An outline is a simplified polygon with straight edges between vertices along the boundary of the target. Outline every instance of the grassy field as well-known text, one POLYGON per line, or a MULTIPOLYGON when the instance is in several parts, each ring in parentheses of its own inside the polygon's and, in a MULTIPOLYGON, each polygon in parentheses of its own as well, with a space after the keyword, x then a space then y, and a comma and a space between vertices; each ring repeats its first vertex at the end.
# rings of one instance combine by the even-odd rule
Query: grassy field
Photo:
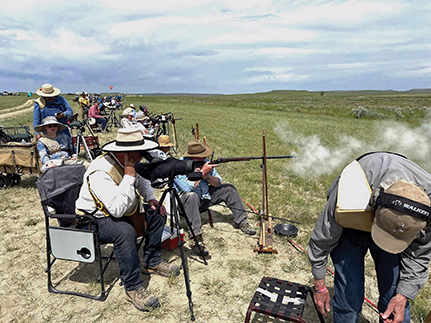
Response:
MULTIPOLYGON (((330 92, 326 93, 299 91, 275 91, 267 93, 207 96, 151 96, 127 95, 126 104, 145 105, 155 114, 171 112, 175 113, 179 157, 185 152, 187 144, 193 137, 191 129, 198 123, 201 137, 205 136, 216 157, 262 156, 262 134, 265 129, 266 150, 267 156, 296 155, 297 158, 268 160, 268 182, 269 212, 274 216, 301 222, 295 242, 306 248, 313 226, 325 204, 326 191, 334 178, 351 160, 369 151, 393 151, 405 155, 431 172, 430 152, 431 133, 429 113, 431 109, 431 95, 420 93, 374 92, 330 92)), ((204 228, 209 251, 214 254, 210 266, 229 272, 227 277, 213 275, 210 267, 206 276, 191 258, 189 263, 198 322, 242 322, 250 299, 263 274, 309 285, 313 281, 305 254, 296 250, 284 239, 277 236, 275 240, 279 255, 260 255, 247 253, 257 241, 236 235, 231 239, 231 228, 223 225, 231 220, 224 208, 215 212, 216 230, 208 229, 207 223, 204 228), (246 279, 236 295, 229 290, 228 282, 246 279), (240 304, 229 311, 218 307, 228 306, 231 302, 240 304), (206 308, 198 303, 205 303, 211 308, 206 308)), ((76 298, 49 295, 46 290, 44 268, 44 223, 34 183, 37 177, 24 175, 22 185, 0 191, 0 218, 5 222, 0 228, 3 235, 0 247, 0 274, 22 276, 21 280, 30 283, 29 275, 34 275, 41 295, 52 303, 62 299, 62 305, 70 306, 66 312, 43 302, 38 306, 33 304, 30 312, 22 310, 19 315, 12 315, 7 302, 0 307, 0 321, 26 322, 34 320, 49 321, 79 321, 82 317, 76 298), (19 221, 25 241, 37 237, 39 248, 29 248, 11 228, 11 221, 19 221), (16 274, 24 264, 22 249, 32 254, 32 271, 16 274), (28 196, 24 204, 19 197, 28 196)), ((127 311, 131 321, 143 319, 150 322, 186 322, 188 317, 185 295, 180 304, 174 306, 169 294, 174 292, 161 283, 156 293, 162 300, 162 308, 150 314, 137 313, 123 301, 120 287, 108 297, 107 305, 88 303, 92 308, 87 321, 109 321, 127 311), (180 311, 179 319, 167 320, 172 309, 180 311), (101 309, 93 310, 100 305, 101 309)), ((259 211, 262 204, 262 177, 259 160, 221 164, 218 168, 225 182, 234 183, 242 198, 259 211)), ((431 285, 429 281, 412 304, 413 322, 421 322, 431 309, 431 285)), ((366 297, 377 303, 377 292, 372 261, 368 256, 366 297)), ((0 297, 7 295, 11 288, 19 298, 23 283, 14 278, 8 281, 4 277, 0 282, 0 297)), ((24 103, 30 98, 22 96, 16 97, 0 97, 0 114, 24 103)), ((1 120, 3 126, 32 125, 32 112, 1 120)), ((365 305, 362 322, 376 322, 379 315, 365 305)), ((174 281, 167 286, 184 292, 182 276, 174 281)), ((115 133, 97 134, 102 144, 114 139, 115 133)), ((178 252, 163 255, 178 262, 178 252)), ((257 224, 258 216, 249 214, 250 223, 257 224)), ((73 108, 78 112, 78 104, 66 96, 73 108)), ((14 309, 28 304, 18 301, 14 309)), ((15 298, 9 297, 9 303, 14 305, 15 298)))

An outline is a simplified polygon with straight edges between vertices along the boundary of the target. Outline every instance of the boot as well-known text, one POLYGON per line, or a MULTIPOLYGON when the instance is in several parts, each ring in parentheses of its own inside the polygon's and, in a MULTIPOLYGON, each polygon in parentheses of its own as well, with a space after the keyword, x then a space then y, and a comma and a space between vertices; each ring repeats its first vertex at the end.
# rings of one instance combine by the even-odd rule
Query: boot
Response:
POLYGON ((207 256, 209 255, 209 251, 207 250, 203 241, 203 238, 201 233, 200 235, 196 235, 196 241, 192 238, 191 238, 189 243, 190 245, 190 247, 195 254, 199 256, 207 256), (202 254, 199 250, 199 245, 202 252, 202 254))

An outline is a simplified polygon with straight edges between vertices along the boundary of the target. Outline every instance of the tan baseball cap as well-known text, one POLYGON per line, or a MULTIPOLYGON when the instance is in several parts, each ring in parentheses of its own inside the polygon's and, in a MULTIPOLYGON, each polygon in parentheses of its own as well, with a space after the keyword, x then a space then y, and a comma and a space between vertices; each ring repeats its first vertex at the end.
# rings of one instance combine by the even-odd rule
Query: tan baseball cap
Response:
MULTIPOLYGON (((374 220, 371 229, 371 235, 374 242, 382 249, 393 254, 398 254, 406 249, 416 237, 419 231, 425 228, 427 222, 420 219, 393 209, 379 206, 376 210, 374 220)), ((384 192, 390 194, 406 198, 430 207, 430 200, 425 191, 417 185, 401 180, 388 187, 384 192)), ((394 203, 403 203, 395 200, 394 203)))

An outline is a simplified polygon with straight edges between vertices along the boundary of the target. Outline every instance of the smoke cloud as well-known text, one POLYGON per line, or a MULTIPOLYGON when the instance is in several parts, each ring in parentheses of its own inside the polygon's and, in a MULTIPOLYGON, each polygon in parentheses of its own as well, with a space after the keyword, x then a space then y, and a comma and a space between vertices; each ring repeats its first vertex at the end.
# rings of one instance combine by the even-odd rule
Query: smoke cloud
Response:
POLYGON ((407 124, 400 122, 380 122, 376 123, 375 129, 370 129, 370 142, 364 142, 351 136, 344 134, 340 134, 336 143, 335 147, 329 147, 324 145, 318 135, 306 136, 299 136, 297 132, 287 123, 280 123, 276 125, 275 131, 283 142, 297 147, 296 158, 290 160, 286 167, 295 174, 302 177, 312 178, 330 174, 344 167, 354 159, 365 153, 376 151, 387 151, 401 154, 414 161, 428 172, 431 168, 431 125, 429 118, 424 118, 423 124, 416 128, 411 128, 407 124))

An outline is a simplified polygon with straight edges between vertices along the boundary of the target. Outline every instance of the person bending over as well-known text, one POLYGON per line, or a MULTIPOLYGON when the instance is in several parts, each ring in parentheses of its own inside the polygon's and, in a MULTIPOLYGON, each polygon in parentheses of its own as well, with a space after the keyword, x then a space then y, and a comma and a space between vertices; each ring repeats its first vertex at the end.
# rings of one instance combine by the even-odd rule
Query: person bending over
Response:
POLYGON ((333 319, 334 323, 358 322, 364 298, 364 258, 368 250, 374 260, 379 294, 378 310, 380 311, 380 322, 410 322, 409 299, 413 299, 428 280, 431 255, 431 224, 430 213, 431 175, 416 164, 401 155, 383 152, 365 154, 349 164, 333 182, 327 193, 327 203, 316 224, 310 238, 308 252, 314 278, 315 302, 320 312, 325 315, 330 309, 330 295, 325 283, 326 265, 330 254, 335 268, 334 287, 335 294, 332 300, 333 310, 333 319), (362 211, 351 212, 352 207, 362 211))

